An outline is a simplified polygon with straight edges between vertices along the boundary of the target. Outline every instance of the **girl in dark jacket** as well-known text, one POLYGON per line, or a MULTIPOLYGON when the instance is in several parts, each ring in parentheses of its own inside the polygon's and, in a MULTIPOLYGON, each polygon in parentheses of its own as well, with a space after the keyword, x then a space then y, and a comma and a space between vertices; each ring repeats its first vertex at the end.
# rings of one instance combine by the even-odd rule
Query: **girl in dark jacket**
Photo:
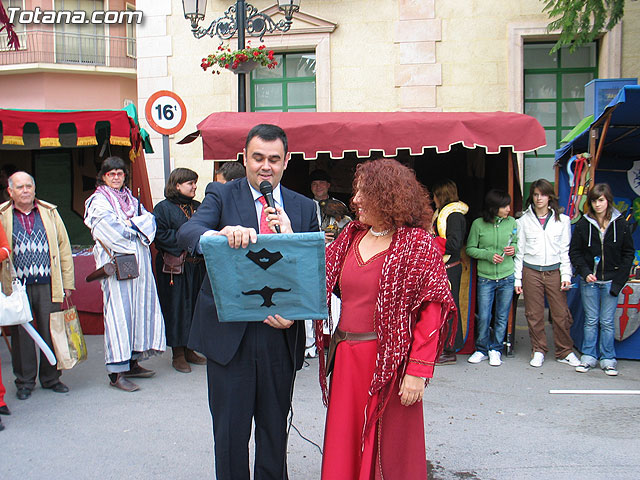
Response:
POLYGON ((607 184, 596 184, 587 196, 587 213, 577 222, 572 238, 569 254, 576 273, 580 275, 581 296, 585 317, 581 363, 575 371, 583 373, 597 366, 598 354, 599 349, 600 366, 607 375, 614 376, 618 374, 614 345, 614 317, 617 306, 617 297, 627 280, 634 257, 634 249, 632 235, 627 223, 618 210, 614 208, 612 191, 607 184))
POLYGON ((153 213, 156 218, 157 228, 155 243, 158 253, 156 257, 156 281, 160 303, 165 321, 167 345, 171 346, 173 351, 172 366, 178 371, 184 373, 192 372, 189 363, 200 365, 206 364, 206 359, 187 347, 192 318, 193 309, 206 272, 202 256, 185 255, 182 274, 163 273, 163 257, 168 254, 178 258, 183 252, 177 245, 176 232, 196 211, 200 203, 194 200, 198 175, 194 171, 184 168, 177 168, 171 172, 165 188, 165 199, 156 205, 153 213))

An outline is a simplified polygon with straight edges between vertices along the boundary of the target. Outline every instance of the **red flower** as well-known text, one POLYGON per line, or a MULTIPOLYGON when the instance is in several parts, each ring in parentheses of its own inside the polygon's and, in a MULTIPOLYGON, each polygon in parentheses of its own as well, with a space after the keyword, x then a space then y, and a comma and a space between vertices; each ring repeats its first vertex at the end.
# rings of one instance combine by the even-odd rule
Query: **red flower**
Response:
POLYGON ((252 60, 263 66, 273 69, 278 63, 274 60, 275 54, 272 50, 268 50, 264 44, 257 47, 252 47, 247 41, 247 47, 243 49, 233 50, 227 45, 219 45, 215 54, 210 55, 206 58, 202 59, 201 67, 206 71, 210 66, 214 72, 219 74, 222 69, 237 69, 241 63, 252 60))

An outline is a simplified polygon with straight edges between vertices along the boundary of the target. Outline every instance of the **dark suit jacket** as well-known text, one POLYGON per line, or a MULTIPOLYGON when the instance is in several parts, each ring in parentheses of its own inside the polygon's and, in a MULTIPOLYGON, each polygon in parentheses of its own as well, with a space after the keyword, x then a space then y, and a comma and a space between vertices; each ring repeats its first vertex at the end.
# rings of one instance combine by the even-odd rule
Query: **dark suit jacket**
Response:
MULTIPOLYGON (((203 202, 191 219, 180 228, 177 235, 179 247, 191 253, 196 250, 201 235, 208 230, 219 230, 228 225, 241 225, 259 230, 254 201, 246 177, 224 184, 213 182, 207 185, 203 202)), ((199 293, 194 313, 188 347, 202 353, 209 359, 222 365, 228 364, 237 351, 247 326, 246 322, 219 323, 210 282, 207 275, 199 293)), ((291 221, 293 232, 319 231, 315 204, 312 200, 281 186, 282 198, 285 210, 291 221)), ((300 369, 303 365, 305 341, 304 322, 298 320, 294 325, 285 331, 291 357, 296 363, 295 368, 300 369)))

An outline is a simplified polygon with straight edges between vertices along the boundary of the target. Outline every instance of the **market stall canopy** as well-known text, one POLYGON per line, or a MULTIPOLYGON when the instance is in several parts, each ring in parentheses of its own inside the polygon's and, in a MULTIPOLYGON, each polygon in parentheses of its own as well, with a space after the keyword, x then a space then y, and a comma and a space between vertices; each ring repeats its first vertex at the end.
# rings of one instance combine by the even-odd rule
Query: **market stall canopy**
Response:
POLYGON ((614 157, 640 157, 640 98, 640 85, 628 85, 623 87, 607 106, 601 115, 594 121, 580 134, 567 144, 555 152, 555 159, 564 163, 574 154, 587 152, 589 148, 589 133, 592 128, 604 125, 610 116, 610 120, 604 140, 603 150, 609 158, 614 157))
POLYGON ((484 147, 488 153, 497 153, 503 148, 512 148, 514 152, 529 152, 546 145, 544 130, 536 119, 527 115, 506 112, 468 113, 449 112, 445 113, 405 112, 255 112, 248 113, 223 112, 211 114, 198 125, 198 130, 177 143, 188 143, 202 135, 205 160, 225 160, 237 158, 241 152, 248 132, 253 126, 263 123, 275 124, 287 131, 290 153, 300 153, 307 159, 315 159, 319 153, 328 153, 334 158, 340 158, 347 152, 356 152, 359 157, 369 157, 373 151, 382 151, 387 156, 395 156, 400 149, 408 149, 413 154, 422 154, 426 149, 435 148, 438 153, 449 152, 453 144, 461 144, 467 148, 484 147))
MULTIPOLYGON (((112 145, 128 147, 128 155, 131 162, 132 189, 135 195, 139 192, 142 202, 149 210, 153 207, 144 152, 153 153, 148 134, 139 127, 135 105, 130 105, 122 110, 79 111, 59 110, 14 110, 0 109, 0 150, 31 150, 43 148, 64 148, 97 147, 99 143, 104 144, 106 139, 112 145)), ((91 178, 89 190, 93 190, 93 179, 91 178)))
POLYGON ((152 152, 151 145, 143 140, 149 136, 138 127, 136 110, 72 111, 65 111, 53 110, 48 111, 30 110, 12 110, 0 109, 0 148, 36 148, 98 146, 98 130, 101 125, 109 124, 109 144, 132 147, 132 151, 137 152, 143 146, 147 152, 152 152), (30 137, 39 139, 35 145, 25 140, 30 137))
MULTIPOLYGON (((596 183, 607 183, 613 192, 615 206, 626 220, 634 241, 635 263, 640 257, 640 163, 640 85, 629 85, 622 88, 598 117, 581 133, 569 143, 556 151, 557 185, 560 205, 570 210, 572 204, 577 207, 586 202, 586 190, 580 187, 592 186, 596 183), (593 170, 586 181, 577 178, 575 165, 577 156, 588 151, 591 153, 590 166, 593 170), (593 144, 589 144, 593 133, 593 144)), ((615 349, 617 358, 640 359, 640 334, 638 330, 637 283, 628 282, 624 287, 620 296, 615 322, 616 343, 615 349)), ((575 345, 581 345, 583 338, 583 309, 578 290, 572 290, 568 294, 568 302, 574 321, 571 331, 575 345)))

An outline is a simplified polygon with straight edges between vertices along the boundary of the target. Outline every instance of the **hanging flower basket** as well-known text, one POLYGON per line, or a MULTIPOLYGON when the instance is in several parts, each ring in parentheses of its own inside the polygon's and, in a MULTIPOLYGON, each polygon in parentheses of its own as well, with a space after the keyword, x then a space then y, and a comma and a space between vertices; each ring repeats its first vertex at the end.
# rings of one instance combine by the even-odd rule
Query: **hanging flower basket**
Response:
POLYGON ((254 47, 249 46, 243 49, 235 50, 231 50, 229 46, 220 45, 217 52, 202 59, 201 67, 206 71, 210 67, 213 74, 220 74, 222 70, 226 69, 236 73, 248 73, 259 66, 265 66, 270 69, 274 68, 279 64, 274 59, 274 52, 267 49, 265 45, 254 47))
POLYGON ((247 60, 249 61, 242 62, 238 64, 236 68, 231 68, 231 71, 236 74, 242 74, 240 73, 248 74, 259 66, 261 64, 251 59, 247 60))

